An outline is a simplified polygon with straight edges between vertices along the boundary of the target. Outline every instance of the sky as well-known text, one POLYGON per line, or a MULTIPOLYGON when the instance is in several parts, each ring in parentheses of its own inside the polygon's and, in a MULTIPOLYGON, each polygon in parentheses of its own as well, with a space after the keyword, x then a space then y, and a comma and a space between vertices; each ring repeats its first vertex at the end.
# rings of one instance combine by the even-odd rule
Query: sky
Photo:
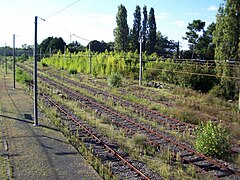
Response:
POLYGON ((157 31, 160 31, 163 35, 167 36, 169 40, 179 41, 182 49, 188 49, 188 42, 182 38, 187 30, 187 25, 194 20, 199 19, 206 22, 206 27, 216 20, 216 14, 219 6, 224 0, 80 0, 73 5, 65 9, 64 8, 77 1, 75 0, 0 0, 0 19, 1 23, 0 34, 0 45, 1 47, 5 45, 12 47, 13 41, 13 34, 16 34, 16 46, 21 48, 23 44, 34 45, 34 22, 35 16, 38 16, 38 43, 50 36, 57 37, 62 37, 67 44, 71 41, 77 41, 86 46, 88 42, 87 40, 104 40, 105 42, 114 41, 113 30, 116 26, 116 16, 119 4, 122 4, 126 7, 128 16, 128 23, 130 29, 133 25, 133 14, 137 5, 139 5, 142 9, 145 4, 149 13, 150 8, 154 7, 157 27, 157 31), (55 13, 63 9, 64 10, 56 14, 55 13))

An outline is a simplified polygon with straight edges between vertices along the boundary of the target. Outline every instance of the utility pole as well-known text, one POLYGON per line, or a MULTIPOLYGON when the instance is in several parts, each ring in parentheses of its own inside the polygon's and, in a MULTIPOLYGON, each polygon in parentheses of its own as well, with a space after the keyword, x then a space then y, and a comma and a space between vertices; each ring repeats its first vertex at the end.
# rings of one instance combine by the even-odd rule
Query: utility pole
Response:
POLYGON ((38 18, 39 17, 35 16, 35 30, 34 45, 34 126, 38 126, 38 109, 37 96, 38 92, 37 83, 37 22, 38 18))
POLYGON ((90 70, 90 74, 92 74, 92 66, 91 53, 91 40, 89 43, 89 58, 90 70))
POLYGON ((15 63, 16 59, 15 54, 15 34, 13 34, 13 89, 15 89, 15 83, 16 85, 15 81, 16 77, 15 79, 15 63))
POLYGON ((142 44, 143 38, 144 37, 140 36, 140 50, 139 54, 140 52, 139 57, 140 64, 139 75, 139 86, 142 86, 142 44))
POLYGON ((6 50, 6 44, 5 42, 4 52, 5 66, 5 74, 7 74, 7 63, 6 50))

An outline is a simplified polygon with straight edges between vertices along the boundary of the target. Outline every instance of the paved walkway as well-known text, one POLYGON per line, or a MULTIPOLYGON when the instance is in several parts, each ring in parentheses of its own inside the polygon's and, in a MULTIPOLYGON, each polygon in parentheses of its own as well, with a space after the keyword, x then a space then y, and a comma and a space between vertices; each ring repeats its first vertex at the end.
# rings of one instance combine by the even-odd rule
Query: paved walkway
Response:
POLYGON ((32 119, 33 115, 33 101, 27 93, 23 90, 19 84, 16 84, 16 89, 12 89, 12 74, 4 75, 0 68, 0 163, 0 179, 46 179, 95 179, 101 179, 95 171, 83 158, 75 149, 72 145, 68 144, 66 139, 47 118, 43 117, 43 116, 39 118, 39 122, 40 126, 34 128, 32 119))

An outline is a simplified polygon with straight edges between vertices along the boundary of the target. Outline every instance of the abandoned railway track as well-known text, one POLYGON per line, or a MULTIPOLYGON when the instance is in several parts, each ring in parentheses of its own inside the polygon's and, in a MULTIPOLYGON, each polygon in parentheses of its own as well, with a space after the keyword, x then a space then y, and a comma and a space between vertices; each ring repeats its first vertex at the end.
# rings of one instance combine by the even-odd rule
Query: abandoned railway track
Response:
POLYGON ((101 139, 101 135, 83 121, 76 116, 65 107, 57 103, 50 97, 46 95, 41 93, 41 95, 45 100, 45 104, 48 104, 48 107, 54 107, 60 114, 61 119, 61 123, 65 125, 72 133, 83 141, 85 145, 89 150, 93 152, 94 156, 100 159, 103 164, 109 167, 112 173, 116 176, 121 179, 144 179, 148 180, 153 179, 162 179, 158 174, 158 176, 150 171, 146 166, 146 164, 136 161, 132 160, 127 154, 120 150, 116 144, 111 144, 110 142, 106 142, 106 138, 101 139))
POLYGON ((193 165, 197 169, 205 173, 209 173, 216 178, 229 177, 227 178, 235 179, 239 178, 240 174, 238 170, 233 169, 229 167, 223 163, 199 153, 189 146, 189 145, 179 142, 175 139, 164 134, 165 133, 160 133, 145 124, 137 122, 133 119, 131 119, 120 114, 114 110, 101 104, 100 104, 93 100, 84 96, 79 93, 74 92, 67 87, 47 78, 42 76, 39 76, 44 82, 56 88, 62 92, 66 94, 69 99, 79 102, 83 106, 90 108, 97 113, 106 115, 109 121, 117 126, 122 128, 126 130, 130 135, 137 133, 145 134, 147 136, 148 144, 154 147, 159 151, 163 150, 170 150, 173 156, 178 156, 183 163, 187 163, 193 165))
MULTIPOLYGON (((133 111, 146 118, 147 119, 154 120, 159 123, 159 124, 164 125, 171 129, 174 129, 181 132, 186 131, 191 132, 195 130, 195 125, 180 121, 180 120, 170 117, 167 116, 155 110, 152 110, 142 105, 137 104, 127 100, 125 100, 118 96, 108 93, 96 88, 83 84, 81 84, 68 78, 62 77, 61 76, 61 81, 63 81, 76 87, 78 87, 84 89, 88 92, 92 93, 94 95, 102 95, 106 100, 106 98, 125 107, 130 107, 133 111)), ((53 74, 50 75, 58 79, 59 77, 53 74)))

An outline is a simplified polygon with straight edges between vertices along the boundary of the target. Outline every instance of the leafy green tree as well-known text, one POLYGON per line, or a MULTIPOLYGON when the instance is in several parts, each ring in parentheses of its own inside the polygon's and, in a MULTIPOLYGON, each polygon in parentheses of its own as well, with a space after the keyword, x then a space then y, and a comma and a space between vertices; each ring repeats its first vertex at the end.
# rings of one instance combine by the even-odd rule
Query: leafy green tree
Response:
POLYGON ((196 52, 201 59, 212 60, 214 59, 214 51, 215 47, 213 43, 213 33, 215 29, 215 23, 211 23, 208 27, 206 31, 204 31, 202 36, 199 37, 199 40, 197 44, 196 45, 196 52))
POLYGON ((114 30, 115 44, 115 50, 120 51, 124 51, 125 53, 128 49, 129 28, 127 22, 127 11, 125 7, 121 4, 122 5, 118 6, 118 12, 116 16, 116 20, 117 26, 114 30))
POLYGON ((148 50, 149 54, 151 54, 155 52, 156 38, 156 24, 154 10, 155 9, 151 8, 149 13, 148 22, 147 38, 148 50))
POLYGON ((213 42, 215 45, 215 59, 219 61, 225 60, 228 59, 227 56, 227 52, 226 50, 228 49, 226 41, 224 40, 225 32, 224 12, 224 7, 222 3, 219 8, 216 17, 216 27, 214 32, 213 33, 213 42))
POLYGON ((189 41, 188 42, 191 44, 189 46, 192 51, 192 57, 191 57, 193 60, 194 56, 196 45, 198 42, 200 35, 199 37, 199 32, 203 31, 205 24, 206 23, 200 20, 193 20, 193 22, 188 24, 187 29, 189 30, 185 33, 186 35, 187 36, 182 38, 189 41))
POLYGON ((143 8, 143 14, 142 29, 142 34, 141 34, 143 38, 142 46, 142 50, 143 52, 146 51, 146 40, 147 36, 146 38, 147 32, 147 25, 148 21, 147 8, 145 5, 143 8))
POLYGON ((62 38, 60 37, 58 38, 56 37, 52 39, 49 43, 46 50, 49 51, 50 47, 52 52, 52 53, 56 53, 60 50, 62 52, 64 52, 64 47, 66 44, 62 38))
POLYGON ((38 46, 39 50, 40 48, 42 52, 45 53, 46 53, 47 49, 47 48, 50 43, 54 38, 53 37, 49 37, 45 39, 44 39, 40 45, 38 46))
POLYGON ((49 37, 45 39, 44 39, 40 45, 39 44, 39 49, 41 49, 42 53, 46 54, 48 53, 50 48, 51 48, 52 52, 55 53, 59 51, 59 50, 63 52, 64 51, 64 47, 66 44, 62 38, 61 37, 57 38, 57 37, 52 38, 54 37, 49 37))
POLYGON ((155 50, 158 55, 164 57, 172 57, 173 54, 176 49, 176 44, 175 42, 171 40, 169 41, 167 36, 163 36, 159 30, 156 35, 156 41, 155 50))
MULTIPOLYGON (((104 52, 105 50, 102 43, 96 40, 89 42, 91 43, 90 48, 91 46, 91 51, 96 52, 104 52)), ((89 44, 86 46, 89 47, 89 44)))
POLYGON ((229 60, 239 61, 240 44, 239 40, 240 36, 240 0, 226 0, 225 4, 220 5, 217 16, 216 24, 216 28, 213 34, 213 42, 216 47, 215 50, 215 59, 217 64, 216 68, 217 70, 217 74, 221 76, 220 83, 214 88, 220 91, 214 91, 218 92, 217 96, 222 96, 228 99, 236 99, 238 96, 239 83, 234 79, 230 79, 226 76, 235 77, 239 77, 237 69, 231 68, 226 62, 229 60))
POLYGON ((222 4, 219 9, 217 16, 216 26, 216 30, 214 33, 214 42, 216 46, 215 55, 217 60, 233 60, 238 61, 240 56, 239 57, 240 41, 240 0, 226 0, 225 8, 223 4, 222 4))
POLYGON ((136 49, 137 50, 139 51, 139 37, 141 29, 141 9, 137 4, 135 11, 133 15, 134 15, 133 25, 132 34, 132 50, 134 53, 136 49))
POLYGON ((71 53, 77 52, 76 53, 80 51, 84 51, 85 49, 86 48, 79 43, 80 42, 74 41, 73 42, 67 45, 67 47, 71 53))
POLYGON ((114 51, 115 42, 107 42, 106 45, 106 49, 109 51, 114 51))

